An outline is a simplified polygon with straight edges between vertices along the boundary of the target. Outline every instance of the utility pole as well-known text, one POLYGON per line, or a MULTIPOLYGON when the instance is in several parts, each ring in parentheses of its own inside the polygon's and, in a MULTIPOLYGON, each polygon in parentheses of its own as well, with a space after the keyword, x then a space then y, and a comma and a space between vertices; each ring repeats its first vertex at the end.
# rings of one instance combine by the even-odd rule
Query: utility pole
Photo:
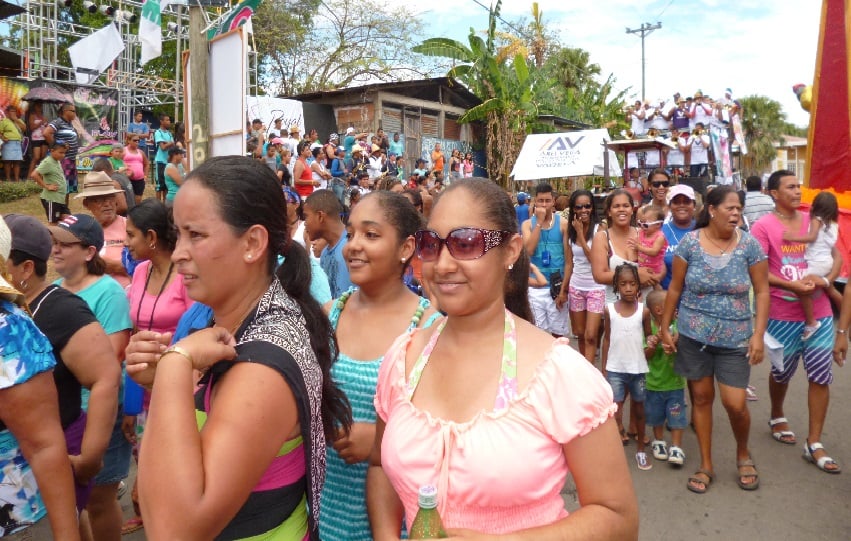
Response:
POLYGON ((210 4, 201 0, 196 0, 189 3, 189 35, 188 39, 190 55, 190 89, 191 117, 192 125, 184 128, 189 131, 186 135, 190 137, 192 152, 192 169, 196 168, 204 162, 209 155, 209 112, 208 89, 208 48, 209 44, 205 28, 204 6, 210 4))
POLYGON ((626 33, 639 35, 641 39, 641 63, 642 85, 642 94, 641 92, 642 102, 645 100, 645 38, 655 30, 662 28, 662 22, 657 22, 655 25, 650 23, 642 23, 640 28, 634 29, 626 28, 626 33))

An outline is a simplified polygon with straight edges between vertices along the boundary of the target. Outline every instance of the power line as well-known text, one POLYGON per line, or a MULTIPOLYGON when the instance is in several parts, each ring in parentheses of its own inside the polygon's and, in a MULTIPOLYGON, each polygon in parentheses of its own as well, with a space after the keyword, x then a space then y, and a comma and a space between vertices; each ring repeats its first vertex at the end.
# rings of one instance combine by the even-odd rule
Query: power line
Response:
POLYGON ((656 18, 658 20, 660 20, 662 16, 668 8, 669 7, 670 7, 674 0, 669 0, 668 4, 666 5, 656 18))

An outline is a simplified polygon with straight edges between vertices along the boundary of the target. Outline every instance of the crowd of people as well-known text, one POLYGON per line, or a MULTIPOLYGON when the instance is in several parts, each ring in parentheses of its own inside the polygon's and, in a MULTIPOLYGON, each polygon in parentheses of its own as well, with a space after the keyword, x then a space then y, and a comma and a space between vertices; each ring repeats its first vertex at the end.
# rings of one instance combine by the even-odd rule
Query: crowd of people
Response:
MULTIPOLYGON (((750 368, 767 357, 765 336, 784 344, 783 357, 772 361, 770 431, 779 444, 803 444, 805 458, 829 474, 841 471, 821 442, 834 362, 845 358, 851 303, 832 288, 841 263, 836 244, 837 207, 826 193, 808 213, 800 211, 800 183, 790 171, 777 171, 768 179, 767 192, 749 179, 747 195, 717 186, 702 199, 662 168, 649 172, 649 203, 639 207, 626 189, 613 190, 599 216, 590 190, 561 195, 542 182, 531 195, 508 193, 487 178, 467 178, 466 157, 435 148, 429 167, 419 162, 410 177, 390 166, 400 141, 379 131, 369 144, 353 127, 321 144, 315 131, 251 129, 246 156, 215 157, 189 171, 167 117, 155 134, 128 131, 128 140, 84 177, 78 193, 85 211, 73 215, 66 206, 71 183, 64 167, 70 147, 48 131, 48 152, 33 174, 44 188, 46 219, 10 214, 0 223, 0 354, 0 443, 0 498, 5 502, 0 537, 25 538, 27 528, 47 514, 55 539, 115 540, 142 527, 151 539, 398 540, 413 526, 420 486, 435 486, 440 516, 450 536, 511 534, 517 539, 575 536, 616 540, 638 538, 638 507, 623 447, 636 442, 635 466, 697 464, 684 483, 689 491, 704 494, 715 480, 711 441, 716 388, 734 431, 738 487, 755 491, 761 479, 748 445, 750 368), (801 360, 808 376, 810 421, 806 436, 798 439, 785 416, 783 398, 801 360), (131 495, 135 516, 124 522, 116 495, 133 459, 139 464, 131 495), (140 148, 154 140, 157 196, 144 199, 149 164, 140 148), (582 507, 568 515, 560 492, 571 473, 582 507), (682 448, 691 423, 701 457, 688 459, 682 448), (831 301, 842 307, 838 327, 833 323, 831 301), (458 175, 444 185, 440 174, 447 167, 458 175), (48 265, 60 278, 48 283, 48 265)), ((68 122, 74 106, 59 110, 68 122)))

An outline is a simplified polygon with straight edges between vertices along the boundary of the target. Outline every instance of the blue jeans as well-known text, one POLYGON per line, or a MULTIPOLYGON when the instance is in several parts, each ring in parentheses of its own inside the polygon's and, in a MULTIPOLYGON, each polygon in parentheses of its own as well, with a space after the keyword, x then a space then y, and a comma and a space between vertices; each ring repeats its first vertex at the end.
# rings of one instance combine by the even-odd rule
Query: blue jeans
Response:
POLYGON ((612 388, 613 392, 614 401, 619 403, 624 402, 627 391, 634 402, 641 403, 645 401, 645 394, 646 379, 645 374, 632 374, 607 371, 607 380, 612 388))
POLYGON ((688 424, 687 408, 684 389, 678 389, 667 391, 656 391, 648 390, 646 393, 645 412, 647 425, 652 427, 661 426, 667 421, 668 427, 673 430, 686 428, 688 424))

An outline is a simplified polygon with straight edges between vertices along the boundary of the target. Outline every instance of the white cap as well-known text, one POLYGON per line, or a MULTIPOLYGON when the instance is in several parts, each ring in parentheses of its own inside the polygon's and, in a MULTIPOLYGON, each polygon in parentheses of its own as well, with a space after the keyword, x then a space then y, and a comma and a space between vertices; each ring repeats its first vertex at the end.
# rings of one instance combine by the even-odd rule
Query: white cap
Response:
POLYGON ((354 134, 355 130, 353 127, 348 127, 346 130, 346 135, 354 134))
POLYGON ((673 198, 679 195, 684 195, 694 202, 696 200, 695 195, 693 188, 685 184, 678 184, 669 188, 666 195, 666 200, 669 205, 673 198))

